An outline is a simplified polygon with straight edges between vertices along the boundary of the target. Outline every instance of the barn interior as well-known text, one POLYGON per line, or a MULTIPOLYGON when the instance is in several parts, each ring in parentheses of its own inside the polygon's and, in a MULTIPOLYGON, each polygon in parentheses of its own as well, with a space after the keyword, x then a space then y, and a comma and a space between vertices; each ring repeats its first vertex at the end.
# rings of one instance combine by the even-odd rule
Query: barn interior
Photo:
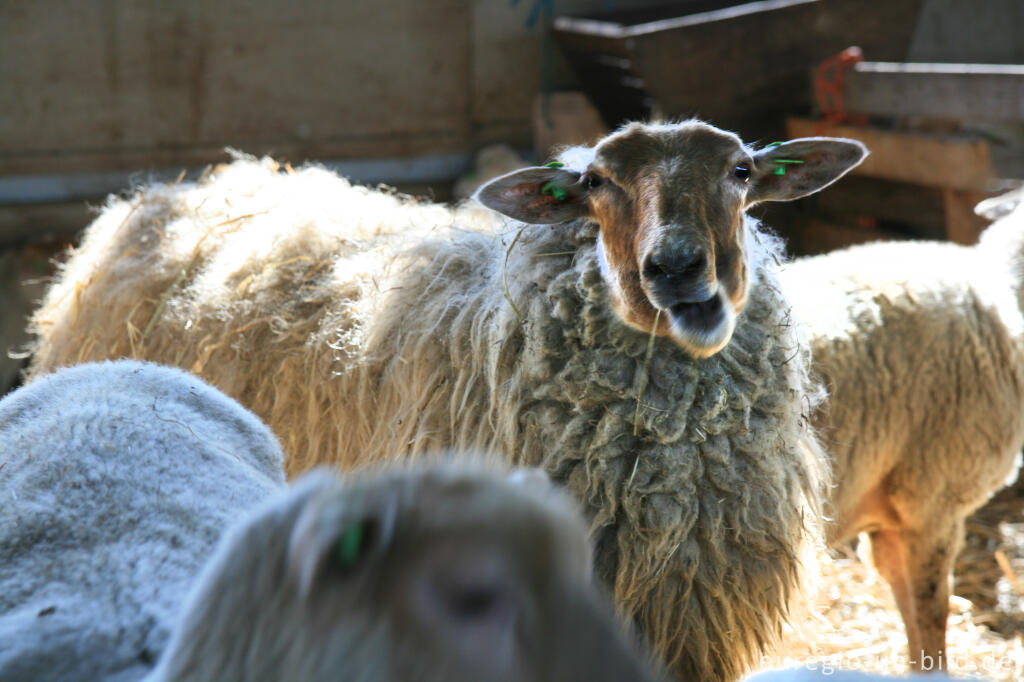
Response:
MULTIPOLYGON (((797 202, 758 206, 753 213, 786 240, 791 256, 805 256, 879 240, 935 240, 974 245, 991 218, 976 211, 1024 187, 1024 4, 1018 0, 762 0, 681 0, 657 5, 648 0, 404 0, 296 3, 180 0, 174 4, 117 0, 76 4, 39 0, 0 5, 0 351, 0 394, 18 387, 32 347, 26 323, 55 269, 107 197, 151 180, 187 182, 238 154, 270 157, 294 167, 316 162, 356 182, 444 202, 465 200, 487 178, 548 160, 564 146, 591 143, 628 121, 702 118, 758 146, 790 138, 827 135, 861 140, 872 155, 844 181, 797 202)), ((953 675, 994 680, 1024 680, 1024 484, 1010 484, 969 520, 967 541, 957 563, 946 666, 953 675)), ((907 671, 902 621, 888 586, 851 547, 820 552, 821 584, 765 666, 810 664, 901 674, 907 671)))

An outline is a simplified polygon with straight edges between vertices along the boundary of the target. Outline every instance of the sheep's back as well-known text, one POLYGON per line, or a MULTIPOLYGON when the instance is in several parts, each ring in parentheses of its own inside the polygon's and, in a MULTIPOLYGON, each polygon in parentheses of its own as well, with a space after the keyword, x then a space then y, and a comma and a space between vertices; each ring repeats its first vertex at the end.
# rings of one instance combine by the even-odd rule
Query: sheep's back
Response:
POLYGON ((89 227, 31 320, 38 339, 30 370, 30 378, 69 364, 123 357, 144 359, 181 367, 203 377, 257 413, 279 434, 288 453, 290 474, 309 468, 321 453, 337 451, 339 444, 334 436, 304 427, 339 408, 328 378, 343 372, 362 347, 366 321, 372 316, 376 298, 388 285, 389 268, 400 267, 393 256, 431 233, 445 234, 455 220, 449 209, 354 185, 321 168, 282 169, 270 160, 241 159, 208 172, 198 183, 145 186, 129 198, 114 198, 89 227))
POLYGON ((197 379, 175 370, 137 363, 85 365, 43 378, 0 400, 0 557, 0 679, 136 680, 157 660, 192 580, 230 521, 283 485, 282 455, 274 437, 253 415, 197 379))
POLYGON ((924 490, 938 504, 974 509, 1007 479, 1024 438, 1024 346, 1024 320, 1017 305, 1012 274, 987 251, 944 243, 876 243, 791 263, 783 275, 799 315, 809 324, 815 367, 830 395, 828 406, 815 414, 815 424, 832 457, 836 480, 843 483, 834 490, 833 507, 841 526, 863 493, 886 481, 889 489, 909 491, 914 509, 922 508, 924 490))

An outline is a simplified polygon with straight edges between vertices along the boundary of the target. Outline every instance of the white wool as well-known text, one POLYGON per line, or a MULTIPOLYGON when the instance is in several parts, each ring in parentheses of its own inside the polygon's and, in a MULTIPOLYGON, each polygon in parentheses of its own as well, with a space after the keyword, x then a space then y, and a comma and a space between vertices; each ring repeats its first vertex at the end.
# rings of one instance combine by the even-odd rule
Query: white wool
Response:
POLYGON ((193 579, 228 523, 284 485, 282 454, 274 436, 255 416, 199 379, 180 370, 129 361, 78 366, 43 377, 0 400, 0 598, 0 680, 128 681, 138 679, 152 666, 167 641, 172 621, 193 579))

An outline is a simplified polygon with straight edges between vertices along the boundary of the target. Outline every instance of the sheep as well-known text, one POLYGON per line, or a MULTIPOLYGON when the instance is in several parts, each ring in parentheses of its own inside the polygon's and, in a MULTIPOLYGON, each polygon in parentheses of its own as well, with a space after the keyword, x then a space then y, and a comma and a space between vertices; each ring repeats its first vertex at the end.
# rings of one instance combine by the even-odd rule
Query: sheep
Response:
POLYGON ((814 414, 814 423, 831 455, 836 484, 830 492, 828 541, 835 545, 867 531, 875 565, 891 586, 906 627, 912 669, 920 669, 924 660, 939 660, 944 651, 952 566, 964 535, 964 519, 1016 474, 1018 456, 1024 441, 1024 206, 990 227, 976 247, 924 242, 874 243, 793 262, 780 274, 798 316, 810 329, 814 369, 827 386, 829 403, 814 414))
POLYGON ((681 679, 735 680, 775 638, 803 581, 805 551, 815 543, 825 460, 808 425, 807 346, 775 278, 778 244, 745 211, 757 202, 798 198, 826 186, 861 161, 866 152, 858 142, 810 137, 754 151, 733 135, 696 120, 672 124, 630 124, 590 148, 567 149, 558 163, 503 175, 479 190, 479 199, 508 218, 471 206, 452 210, 354 186, 317 167, 280 172, 273 162, 243 159, 212 171, 197 184, 149 186, 127 200, 113 199, 89 230, 33 319, 39 338, 33 372, 98 357, 139 356, 189 368, 263 416, 283 440, 290 475, 325 461, 345 467, 447 447, 497 452, 515 464, 540 466, 584 504, 597 548, 596 572, 653 648, 681 679))
POLYGON ((654 672, 629 639, 593 584, 585 526, 575 507, 536 470, 507 473, 480 457, 450 457, 432 466, 375 472, 343 481, 326 471, 312 472, 285 492, 281 450, 268 428, 236 402, 180 370, 131 361, 75 366, 39 380, 0 401, 0 479, 6 499, 0 509, 0 639, 0 679, 70 680, 152 680, 331 679, 362 680, 562 680, 578 674, 594 680, 655 680, 654 672), (244 518, 213 545, 238 514, 244 518))
POLYGON ((230 520, 284 487, 283 455, 274 436, 257 418, 228 397, 181 370, 131 361, 77 366, 42 378, 0 399, 0 680, 136 681, 148 672, 166 643, 179 602, 230 520))
POLYGON ((146 682, 243 680, 460 681, 552 682, 572 679, 655 682, 655 672, 629 639, 593 582, 586 528, 574 505, 541 474, 518 471, 508 476, 484 461, 458 458, 419 468, 400 467, 342 478, 322 467, 301 477, 288 494, 276 497, 226 535, 194 586, 166 650, 146 682))

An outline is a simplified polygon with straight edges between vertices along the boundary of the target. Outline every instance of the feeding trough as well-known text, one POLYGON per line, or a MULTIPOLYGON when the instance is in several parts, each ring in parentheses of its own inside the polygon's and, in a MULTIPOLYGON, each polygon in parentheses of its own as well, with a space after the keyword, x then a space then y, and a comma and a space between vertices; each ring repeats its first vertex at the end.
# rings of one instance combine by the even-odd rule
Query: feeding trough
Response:
POLYGON ((724 0, 691 0, 643 9, 611 11, 590 15, 556 17, 551 31, 608 125, 615 126, 625 120, 649 118, 653 114, 674 117, 699 116, 719 126, 740 132, 745 140, 784 136, 786 115, 809 112, 812 104, 811 71, 822 60, 851 45, 859 45, 877 61, 904 61, 922 0, 893 0, 883 3, 867 0, 769 0, 741 4, 724 0))

